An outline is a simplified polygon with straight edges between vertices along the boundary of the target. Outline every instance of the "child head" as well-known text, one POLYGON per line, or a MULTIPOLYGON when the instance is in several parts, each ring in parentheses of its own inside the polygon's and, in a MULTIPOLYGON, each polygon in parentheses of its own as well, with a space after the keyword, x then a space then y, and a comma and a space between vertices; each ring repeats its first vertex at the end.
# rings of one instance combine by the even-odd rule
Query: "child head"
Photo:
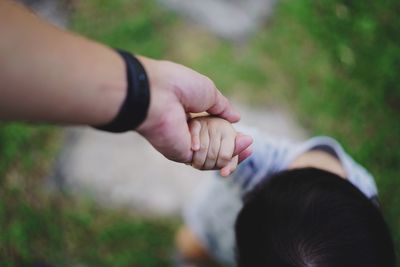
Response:
POLYGON ((248 196, 236 222, 236 236, 239 267, 318 267, 373 266, 378 267, 395 266, 395 257, 394 246, 387 226, 379 210, 365 195, 349 182, 332 173, 312 168, 285 171, 276 175, 267 182, 259 186, 248 196))

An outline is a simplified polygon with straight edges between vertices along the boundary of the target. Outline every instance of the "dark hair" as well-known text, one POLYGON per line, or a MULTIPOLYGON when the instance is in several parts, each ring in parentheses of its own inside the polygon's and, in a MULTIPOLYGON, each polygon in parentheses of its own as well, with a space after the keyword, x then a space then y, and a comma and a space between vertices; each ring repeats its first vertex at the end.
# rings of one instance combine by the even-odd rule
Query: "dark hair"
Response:
POLYGON ((306 168, 285 171, 277 174, 267 182, 259 185, 248 197, 237 219, 235 228, 237 244, 238 263, 240 267, 345 267, 370 267, 390 267, 395 266, 395 255, 394 246, 387 226, 380 211, 365 195, 349 182, 330 172, 312 168, 306 168))

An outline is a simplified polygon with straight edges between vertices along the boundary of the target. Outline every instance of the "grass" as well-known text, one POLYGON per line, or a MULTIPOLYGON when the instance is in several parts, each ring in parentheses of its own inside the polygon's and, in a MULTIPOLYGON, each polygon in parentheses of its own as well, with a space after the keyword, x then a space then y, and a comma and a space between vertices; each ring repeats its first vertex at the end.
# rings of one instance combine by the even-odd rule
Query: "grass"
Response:
POLYGON ((172 51, 171 57, 190 66, 211 77, 221 90, 232 97, 238 97, 252 104, 283 106, 290 110, 313 135, 329 135, 335 137, 355 159, 370 170, 376 179, 385 216, 391 227, 395 241, 400 246, 400 180, 398 176, 400 169, 400 112, 399 107, 400 99, 399 76, 394 74, 398 68, 400 60, 400 40, 394 29, 400 22, 395 14, 399 4, 392 0, 381 4, 369 2, 365 5, 338 0, 328 1, 280 1, 275 17, 246 44, 234 44, 218 40, 192 26, 178 25, 179 30, 174 41, 180 45, 172 51))
MULTIPOLYGON (((145 217, 121 209, 111 210, 99 207, 89 200, 72 198, 61 192, 50 193, 43 188, 45 177, 49 175, 51 167, 62 140, 62 135, 59 129, 47 126, 37 126, 22 124, 11 124, 1 123, 0 128, 0 187, 0 266, 11 267, 43 262, 51 263, 57 266, 76 266, 82 264, 86 266, 114 266, 118 267, 143 266, 156 267, 170 265, 173 248, 173 237, 177 224, 175 220, 145 217)), ((155 57, 161 57, 165 52, 165 44, 162 32, 174 19, 173 15, 165 15, 150 1, 81 1, 75 6, 76 10, 72 19, 72 27, 85 35, 115 47, 120 47, 155 57)))
POLYGON ((3 164, 0 192, 1 197, 0 206, 0 266, 12 267, 17 266, 26 266, 30 264, 43 262, 52 263, 58 266, 75 266, 83 263, 90 266, 115 266, 119 267, 138 266, 165 266, 169 264, 172 250, 173 236, 177 223, 173 220, 137 216, 125 210, 111 210, 99 207, 89 200, 72 198, 60 192, 50 193, 43 188, 44 179, 49 173, 54 158, 61 142, 61 135, 59 129, 44 126, 36 127, 19 124, 4 125, 0 128, 2 149, 1 160, 8 163, 5 169, 3 164))
MULTIPOLYGON (((293 109, 305 125, 315 134, 328 134, 338 139, 353 156, 373 173, 377 181, 384 212, 393 232, 396 243, 400 242, 400 181, 398 175, 400 168, 400 125, 398 121, 400 114, 398 107, 400 89, 392 73, 397 65, 399 54, 391 51, 400 51, 400 40, 392 40, 396 37, 385 31, 377 31, 372 38, 363 24, 371 21, 382 27, 381 16, 382 12, 368 10, 364 12, 364 7, 347 6, 338 1, 321 4, 322 2, 295 4, 283 1, 279 11, 282 16, 277 17, 270 31, 256 41, 256 47, 268 53, 286 75, 290 81, 288 102, 293 105, 293 109), (342 23, 337 10, 348 9, 349 21, 342 23), (326 8, 332 5, 331 20, 326 11, 320 14, 321 5, 326 8), (368 42, 371 38, 375 39, 374 43, 368 42), (316 25, 321 25, 319 29, 316 25)), ((390 5, 381 5, 380 11, 391 12, 390 5)), ((389 14, 388 18, 394 24, 400 21, 389 14)))
POLYGON ((87 1, 78 2, 75 6, 76 11, 71 22, 71 27, 84 35, 116 48, 122 48, 129 51, 133 51, 138 54, 144 54, 150 57, 156 58, 160 58, 165 55, 168 36, 168 28, 174 21, 175 17, 159 8, 154 1, 125 1, 121 0, 115 1, 109 1, 91 0, 87 1))
MULTIPOLYGON (((154 1, 142 0, 90 0, 76 2, 70 26, 80 33, 110 45, 155 58, 167 58, 187 65, 211 77, 222 91, 233 98, 239 98, 251 104, 283 106, 291 110, 312 134, 326 134, 337 138, 353 156, 373 173, 377 180, 385 215, 391 226, 396 242, 400 242, 400 180, 397 176, 400 171, 400 157, 399 90, 394 68, 400 45, 393 34, 397 21, 387 2, 373 8, 369 5, 353 4, 349 6, 339 0, 297 2, 282 0, 274 18, 245 44, 237 44, 221 40, 193 25, 188 24, 158 7, 154 1)), ((18 124, 0 124, 0 173, 4 178, 0 180, 0 252, 0 266, 15 266, 39 260, 67 265, 81 263, 92 266, 167 266, 176 222, 142 217, 123 210, 107 210, 96 206, 91 201, 71 199, 66 195, 50 195, 42 191, 43 177, 47 176, 60 140, 59 130, 47 127, 35 127, 18 124)))

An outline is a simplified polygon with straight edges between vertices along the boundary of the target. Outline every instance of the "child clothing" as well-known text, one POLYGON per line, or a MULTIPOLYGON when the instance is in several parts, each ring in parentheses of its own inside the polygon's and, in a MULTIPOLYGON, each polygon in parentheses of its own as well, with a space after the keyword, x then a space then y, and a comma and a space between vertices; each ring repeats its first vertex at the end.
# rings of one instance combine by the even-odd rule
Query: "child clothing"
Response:
POLYGON ((329 137, 315 137, 301 143, 294 143, 262 135, 253 129, 241 129, 240 131, 250 134, 253 138, 253 154, 239 165, 237 170, 228 177, 216 176, 200 185, 194 196, 193 200, 189 202, 184 211, 184 219, 186 224, 212 256, 223 264, 235 265, 235 248, 234 225, 238 214, 243 205, 242 198, 261 182, 270 178, 276 173, 284 170, 299 156, 308 151, 315 150, 322 150, 337 158, 345 170, 347 179, 371 200, 375 200, 378 194, 375 182, 371 174, 351 158, 337 141, 329 137))

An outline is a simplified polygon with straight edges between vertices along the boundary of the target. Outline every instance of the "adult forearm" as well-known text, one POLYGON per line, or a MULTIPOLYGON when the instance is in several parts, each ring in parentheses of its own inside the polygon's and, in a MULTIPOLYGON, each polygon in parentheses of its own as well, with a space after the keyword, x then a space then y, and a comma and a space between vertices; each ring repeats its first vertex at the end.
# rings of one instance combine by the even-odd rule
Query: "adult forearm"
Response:
POLYGON ((111 120, 117 113, 126 93, 126 72, 123 60, 112 49, 74 34, 61 30, 43 21, 24 8, 10 1, 2 0, 0 6, 0 120, 16 120, 39 121, 62 123, 101 125, 111 120))
MULTIPOLYGON (((127 91, 126 65, 120 56, 110 48, 71 33, 60 30, 41 20, 25 9, 10 1, 0 0, 0 120, 21 120, 71 124, 103 125, 113 120, 117 114, 125 98, 127 91)), ((192 158, 191 142, 186 113, 208 112, 234 123, 241 117, 231 107, 228 100, 223 96, 209 78, 181 65, 165 61, 160 61, 139 57, 150 82, 150 105, 146 119, 136 130, 142 135, 160 152, 169 159, 181 162, 191 162, 192 158)), ((242 159, 249 155, 247 148, 252 141, 247 138, 236 138, 235 153, 242 159)))

